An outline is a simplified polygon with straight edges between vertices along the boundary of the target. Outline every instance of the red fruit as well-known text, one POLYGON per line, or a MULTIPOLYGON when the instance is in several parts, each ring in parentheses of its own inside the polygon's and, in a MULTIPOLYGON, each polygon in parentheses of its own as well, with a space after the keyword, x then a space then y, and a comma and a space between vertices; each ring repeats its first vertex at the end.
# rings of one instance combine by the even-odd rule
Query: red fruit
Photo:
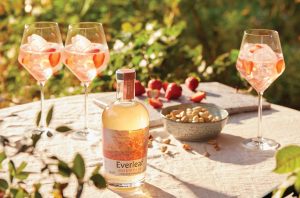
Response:
POLYGON ((159 99, 153 98, 149 98, 149 103, 152 107, 156 109, 160 109, 163 105, 163 104, 159 99))
POLYGON ((100 49, 94 48, 96 49, 92 49, 88 51, 86 52, 88 53, 99 53, 100 51, 100 49))
POLYGON ((49 61, 51 66, 53 67, 57 66, 58 62, 59 63, 61 55, 60 52, 54 52, 56 53, 51 53, 49 56, 49 61))
POLYGON ((155 89, 160 90, 162 88, 162 84, 161 80, 157 79, 151 79, 148 83, 148 88, 151 89, 155 89))
POLYGON ((163 88, 166 93, 167 88, 169 83, 167 82, 163 82, 162 85, 163 88))
POLYGON ((94 54, 93 59, 94 64, 96 68, 97 68, 101 67, 104 61, 105 55, 104 53, 96 53, 98 54, 94 54))
POLYGON ((135 80, 135 96, 139 96, 145 93, 145 88, 141 83, 139 80, 135 80))
POLYGON ((57 50, 54 48, 49 48, 45 50, 42 51, 47 52, 55 52, 57 50))
POLYGON ((280 74, 285 66, 284 60, 282 59, 280 59, 276 64, 276 69, 278 74, 280 74))
POLYGON ((252 46, 249 51, 252 53, 253 53, 257 50, 261 48, 262 48, 262 46, 258 44, 257 44, 253 46, 252 46))
POLYGON ((156 89, 147 89, 147 92, 146 90, 148 98, 158 98, 160 94, 160 91, 156 89))
POLYGON ((185 80, 185 84, 190 90, 195 91, 199 84, 199 82, 197 78, 193 77, 189 77, 185 80))
POLYGON ((201 91, 199 92, 198 92, 191 96, 190 100, 197 103, 201 102, 205 97, 206 99, 206 93, 201 91))
POLYGON ((243 60, 243 63, 242 61, 246 74, 249 75, 250 75, 253 69, 254 65, 255 64, 251 61, 245 60, 243 60))
POLYGON ((166 90, 165 97, 166 98, 169 100, 170 99, 175 99, 179 98, 182 94, 182 90, 181 86, 175 83, 170 83, 167 88, 166 90))

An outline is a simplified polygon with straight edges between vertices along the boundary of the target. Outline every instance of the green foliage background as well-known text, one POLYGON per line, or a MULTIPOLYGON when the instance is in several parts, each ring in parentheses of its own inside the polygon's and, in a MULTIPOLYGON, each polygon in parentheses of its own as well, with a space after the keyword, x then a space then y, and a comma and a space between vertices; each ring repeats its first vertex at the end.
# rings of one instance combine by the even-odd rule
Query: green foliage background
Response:
MULTIPOLYGON (((164 80, 182 82, 189 75, 199 76, 204 81, 218 81, 234 87, 247 88, 248 84, 240 78, 235 68, 235 64, 244 29, 255 28, 266 28, 278 30, 280 36, 286 64, 286 69, 284 73, 265 93, 269 101, 295 108, 300 109, 300 48, 300 0, 255 0, 251 1, 221 0, 212 1, 208 0, 80 0, 1 0, 0 5, 0 94, 0 106, 29 102, 38 99, 39 93, 35 80, 21 67, 17 60, 19 46, 25 24, 37 21, 55 21, 59 23, 64 40, 68 24, 83 21, 98 21, 103 23, 105 30, 111 54, 111 59, 108 69, 95 80, 91 86, 92 92, 113 90, 114 76, 115 70, 124 66, 137 68, 138 78, 144 82, 153 77, 158 77, 164 80)), ((46 97, 57 97, 81 93, 82 89, 77 79, 71 74, 67 68, 63 68, 60 72, 54 75, 46 85, 46 97)))

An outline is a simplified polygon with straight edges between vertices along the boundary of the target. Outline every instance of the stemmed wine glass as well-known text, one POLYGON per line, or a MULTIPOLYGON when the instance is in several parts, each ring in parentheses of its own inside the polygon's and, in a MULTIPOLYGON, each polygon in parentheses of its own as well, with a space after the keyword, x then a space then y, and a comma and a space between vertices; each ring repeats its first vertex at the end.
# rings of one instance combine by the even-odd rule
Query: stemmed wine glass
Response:
POLYGON ((50 131, 45 125, 44 110, 44 94, 43 89, 47 80, 51 77, 53 73, 57 72, 61 68, 62 62, 62 57, 63 45, 59 28, 57 23, 53 22, 37 22, 30 24, 26 24, 25 27, 19 53, 18 60, 21 65, 36 79, 40 87, 41 97, 41 117, 39 127, 33 131, 38 133, 42 133, 50 131))
POLYGON ((84 87, 85 95, 84 116, 85 114, 84 128, 74 132, 73 134, 73 138, 83 140, 95 140, 100 138, 100 134, 96 131, 88 128, 87 117, 88 113, 87 111, 87 107, 88 87, 94 78, 107 67, 107 65, 109 58, 109 52, 106 40, 104 31, 101 23, 93 22, 80 22, 80 23, 69 25, 67 36, 65 44, 64 57, 64 63, 70 70, 81 82, 84 87))
POLYGON ((264 91, 270 86, 272 82, 276 80, 283 72, 285 68, 285 64, 282 52, 281 47, 279 36, 277 31, 273 30, 263 29, 251 29, 244 31, 244 34, 236 66, 237 69, 243 78, 245 78, 250 84, 258 93, 258 130, 257 137, 248 139, 246 139, 243 143, 244 146, 251 149, 266 150, 272 150, 277 149, 280 145, 274 140, 262 137, 262 99, 264 91))

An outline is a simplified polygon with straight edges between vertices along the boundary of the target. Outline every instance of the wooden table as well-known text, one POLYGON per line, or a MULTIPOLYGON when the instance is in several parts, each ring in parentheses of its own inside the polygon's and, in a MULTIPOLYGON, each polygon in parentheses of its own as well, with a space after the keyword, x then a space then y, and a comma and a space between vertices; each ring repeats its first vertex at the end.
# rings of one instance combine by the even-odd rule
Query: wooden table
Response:
MULTIPOLYGON (((156 146, 149 149, 146 184, 142 190, 130 196, 133 197, 184 197, 259 197, 284 180, 285 176, 275 174, 271 172, 275 165, 274 152, 263 152, 246 150, 241 144, 244 139, 255 136, 257 128, 257 112, 232 115, 218 139, 221 150, 217 151, 210 145, 203 143, 189 143, 194 150, 189 153, 182 148, 182 143, 171 137, 160 127, 151 129, 151 133, 154 137, 171 138, 171 144, 167 149, 175 155, 163 154, 156 146), (203 156, 205 151, 210 152, 210 158, 203 156)), ((283 146, 290 144, 300 144, 300 112, 282 106, 272 105, 272 109, 264 111, 263 124, 265 137, 273 138, 283 146)), ((47 148, 48 152, 53 154, 67 161, 71 161, 75 153, 79 152, 84 156, 88 170, 92 170, 94 166, 102 161, 101 144, 91 146, 88 142, 77 141, 56 133, 52 138, 44 137, 38 145, 38 149, 47 148)), ((0 123, 0 135, 14 138, 30 134, 30 129, 34 126, 36 112, 40 109, 39 102, 0 109, 0 117, 4 119, 0 123)), ((79 129, 83 124, 83 96, 77 96, 65 97, 46 101, 46 107, 55 104, 54 116, 51 127, 55 127, 61 124, 65 124, 79 129)), ((101 127, 101 110, 92 103, 93 98, 105 95, 106 93, 90 94, 89 101, 89 126, 100 131, 101 127)), ((91 186, 86 186, 82 197, 117 197, 126 195, 107 190, 98 190, 91 186)), ((16 164, 23 160, 29 161, 27 171, 36 171, 40 164, 33 159, 21 155, 15 158, 16 164)), ((76 183, 72 180, 65 193, 73 198, 76 183)), ((43 194, 47 196, 52 181, 45 181, 42 190, 43 194)), ((28 178, 28 183, 32 183, 40 174, 28 178)), ((0 177, 4 177, 2 172, 0 177)))

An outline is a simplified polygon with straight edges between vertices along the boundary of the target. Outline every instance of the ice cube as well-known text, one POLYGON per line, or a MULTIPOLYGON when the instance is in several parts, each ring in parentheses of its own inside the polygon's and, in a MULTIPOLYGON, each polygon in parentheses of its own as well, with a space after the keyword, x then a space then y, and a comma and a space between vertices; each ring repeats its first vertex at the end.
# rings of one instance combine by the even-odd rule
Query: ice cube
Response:
POLYGON ((271 47, 266 44, 260 44, 261 47, 257 49, 253 52, 253 58, 254 62, 261 62, 259 63, 265 62, 272 63, 277 61, 277 57, 275 53, 271 48, 271 47))
POLYGON ((33 34, 27 38, 28 42, 28 43, 30 50, 34 51, 38 51, 39 52, 43 51, 48 48, 48 42, 42 37, 36 34, 33 34))
POLYGON ((75 35, 77 36, 72 37, 71 42, 72 40, 72 50, 79 52, 85 52, 89 51, 92 47, 92 44, 90 40, 83 36, 79 34, 75 35))

